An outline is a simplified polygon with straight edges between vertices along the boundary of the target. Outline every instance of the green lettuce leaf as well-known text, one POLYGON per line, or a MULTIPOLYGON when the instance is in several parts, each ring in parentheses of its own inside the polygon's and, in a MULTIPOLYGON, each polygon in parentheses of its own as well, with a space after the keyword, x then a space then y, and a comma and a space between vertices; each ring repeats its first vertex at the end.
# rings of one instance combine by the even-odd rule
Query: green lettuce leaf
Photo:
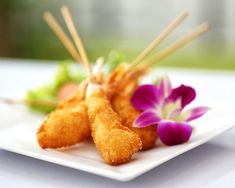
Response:
POLYGON ((48 113, 54 110, 55 109, 55 105, 49 105, 34 103, 29 102, 31 101, 45 101, 54 104, 58 103, 56 95, 61 86, 63 86, 65 83, 70 82, 81 83, 86 77, 86 75, 82 68, 79 70, 77 66, 75 66, 75 63, 71 61, 63 61, 60 65, 59 67, 52 83, 45 85, 35 89, 29 90, 26 95, 24 99, 24 100, 27 105, 32 111, 44 113, 48 113), (75 69, 76 67, 78 70, 76 71, 71 71, 75 69))
POLYGON ((112 72, 118 65, 124 61, 124 54, 120 52, 116 51, 111 51, 108 56, 107 60, 105 61, 105 65, 107 65, 107 70, 108 68, 107 72, 108 74, 112 72))
POLYGON ((36 104, 29 102, 32 101, 45 101, 53 103, 57 103, 56 94, 53 85, 45 85, 33 90, 29 90, 26 95, 24 100, 27 105, 32 111, 37 112, 48 113, 55 109, 55 107, 53 104, 52 106, 43 104, 36 104))

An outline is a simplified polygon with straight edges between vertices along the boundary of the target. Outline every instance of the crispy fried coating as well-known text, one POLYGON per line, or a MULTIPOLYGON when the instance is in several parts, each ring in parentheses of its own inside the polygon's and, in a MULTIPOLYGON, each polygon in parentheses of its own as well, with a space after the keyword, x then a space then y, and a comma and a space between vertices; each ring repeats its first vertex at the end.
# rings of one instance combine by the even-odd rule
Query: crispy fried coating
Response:
MULTIPOLYGON (((155 146, 155 143, 157 139, 156 126, 151 126, 139 129, 140 128, 134 128, 133 125, 134 120, 135 120, 140 113, 141 112, 137 110, 131 105, 130 101, 130 97, 133 92, 136 88, 138 84, 139 77, 144 73, 140 72, 136 72, 136 74, 132 75, 132 79, 123 85, 122 90, 118 90, 114 92, 112 97, 110 97, 113 109, 118 113, 122 120, 122 124, 138 134, 141 139, 142 143, 142 150, 150 149, 151 148, 155 146)), ((127 63, 122 63, 111 73, 107 80, 110 85, 112 82, 119 81, 123 76, 128 67, 127 63)))
POLYGON ((90 130, 88 122, 87 110, 86 107, 85 102, 81 102, 74 108, 68 108, 58 109, 54 111, 47 116, 39 129, 37 133, 37 139, 39 144, 41 148, 60 148, 70 146, 80 142, 84 140, 90 136, 90 130))
POLYGON ((138 134, 141 139, 142 143, 142 150, 144 150, 149 149, 154 147, 156 142, 157 138, 156 126, 154 125, 143 128, 137 128, 133 127, 133 123, 134 121, 140 113, 140 111, 136 110, 131 104, 129 95, 123 95, 119 94, 114 96, 112 102, 113 109, 118 113, 122 120, 122 124, 125 126, 126 126, 136 133, 138 134))
POLYGON ((129 161, 134 153, 141 149, 142 144, 139 136, 128 128, 123 126, 121 123, 121 120, 117 113, 112 109, 111 105, 104 92, 99 89, 94 89, 88 96, 86 101, 87 101, 88 112, 93 140, 100 154, 107 163, 112 165, 116 165, 124 163, 129 161))

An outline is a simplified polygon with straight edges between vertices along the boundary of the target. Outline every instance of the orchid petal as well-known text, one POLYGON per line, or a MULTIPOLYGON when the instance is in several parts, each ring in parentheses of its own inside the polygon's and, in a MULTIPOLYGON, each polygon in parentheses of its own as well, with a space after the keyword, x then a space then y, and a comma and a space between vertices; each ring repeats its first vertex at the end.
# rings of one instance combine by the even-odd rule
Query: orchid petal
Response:
POLYGON ((182 85, 178 87, 174 89, 173 89, 169 97, 168 96, 168 101, 173 102, 178 101, 176 100, 180 100, 181 102, 181 109, 182 109, 187 105, 193 101, 195 99, 196 95, 195 89, 191 87, 183 85, 182 85))
POLYGON ((172 91, 172 86, 170 81, 167 75, 165 75, 165 77, 164 75, 160 81, 159 88, 159 95, 161 99, 167 98, 170 94, 172 91))
POLYGON ((170 121, 163 121, 165 122, 160 122, 158 125, 157 130, 159 137, 162 142, 167 145, 174 145, 181 144, 188 141, 192 133, 192 127, 187 123, 182 123, 170 121))
POLYGON ((131 101, 132 104, 135 108, 139 110, 143 110, 154 109, 157 105, 159 101, 159 96, 158 98, 159 91, 157 86, 153 85, 141 85, 143 86, 139 86, 132 96, 131 101))
POLYGON ((160 121, 160 119, 156 112, 157 111, 152 110, 148 110, 143 112, 142 112, 137 118, 134 123, 134 127, 142 128, 148 126, 156 124, 160 121))
POLYGON ((198 118, 205 114, 210 108, 203 106, 199 106, 201 107, 196 107, 188 110, 182 113, 184 114, 182 115, 184 119, 184 120, 188 122, 198 118))

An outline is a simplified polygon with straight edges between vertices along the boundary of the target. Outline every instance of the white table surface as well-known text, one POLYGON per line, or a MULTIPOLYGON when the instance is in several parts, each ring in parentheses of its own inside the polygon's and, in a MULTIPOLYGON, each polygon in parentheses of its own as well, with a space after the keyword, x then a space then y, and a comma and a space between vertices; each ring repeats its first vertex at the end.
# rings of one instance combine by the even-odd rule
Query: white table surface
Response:
MULTIPOLYGON (((124 188, 139 187, 208 187, 234 187, 235 181, 235 128, 228 132, 195 149, 192 150, 165 163, 141 176, 129 182, 119 182, 84 172, 53 164, 6 151, 0 150, 0 188, 10 187, 51 188, 55 187, 60 188, 80 187, 84 188, 89 187, 120 187, 124 188)), ((56 68, 55 64, 42 64, 37 62, 30 64, 25 60, 16 60, 2 59, 0 62, 0 97, 7 97, 20 98, 24 96, 26 89, 35 87, 42 83, 46 83, 52 78, 56 68)), ((203 82, 203 78, 210 76, 211 78, 209 85, 218 85, 218 92, 214 95, 226 106, 234 107, 235 113, 235 72, 215 72, 195 71, 195 80, 203 82), (223 90, 223 85, 230 86, 231 90, 227 91, 223 90)), ((163 69, 162 72, 166 71, 171 74, 182 79, 181 74, 185 73, 182 82, 187 82, 187 78, 192 77, 191 71, 187 76, 187 70, 182 70, 163 69)))

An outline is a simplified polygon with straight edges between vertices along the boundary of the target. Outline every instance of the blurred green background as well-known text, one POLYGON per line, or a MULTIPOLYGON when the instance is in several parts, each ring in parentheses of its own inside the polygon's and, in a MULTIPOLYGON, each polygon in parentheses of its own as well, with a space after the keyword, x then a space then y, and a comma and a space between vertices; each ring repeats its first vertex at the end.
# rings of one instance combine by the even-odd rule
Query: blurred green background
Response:
POLYGON ((21 1, 17 0, 1 0, 0 5, 0 57, 55 60, 68 59, 70 56, 42 19, 42 15, 45 10, 50 10, 63 25, 65 26, 59 11, 61 5, 66 4, 71 10, 79 32, 88 52, 89 58, 93 61, 99 56, 107 57, 108 53, 113 49, 123 52, 127 61, 131 61, 135 57, 167 26, 167 24, 183 10, 189 10, 191 14, 189 18, 176 30, 162 46, 163 47, 192 29, 204 21, 209 21, 213 30, 193 43, 182 49, 170 57, 158 63, 158 65, 184 67, 235 70, 235 24, 234 20, 235 14, 235 2, 232 0, 191 0, 184 1, 180 0, 150 0, 146 1, 140 0, 69 0, 65 1, 51 0, 50 1, 42 0, 38 1, 28 0, 21 1))

